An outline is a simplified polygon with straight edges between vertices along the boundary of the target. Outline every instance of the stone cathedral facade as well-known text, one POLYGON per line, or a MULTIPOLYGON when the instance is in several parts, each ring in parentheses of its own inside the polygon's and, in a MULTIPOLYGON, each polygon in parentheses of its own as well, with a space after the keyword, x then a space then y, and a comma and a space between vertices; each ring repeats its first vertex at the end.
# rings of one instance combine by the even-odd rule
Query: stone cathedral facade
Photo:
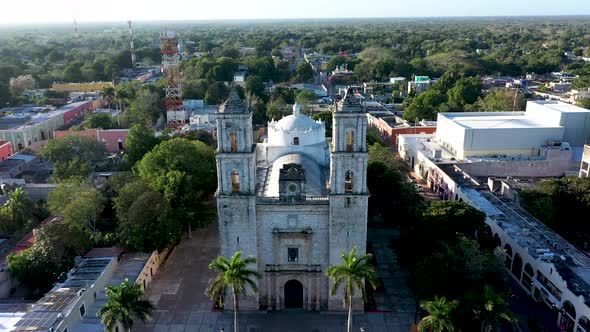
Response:
MULTIPOLYGON (((240 309, 263 310, 282 310, 288 308, 301 308, 305 310, 343 310, 343 295, 329 296, 330 282, 325 274, 329 266, 341 263, 341 253, 357 245, 360 253, 366 252, 366 235, 368 196, 366 177, 368 156, 366 142, 367 119, 364 107, 350 92, 333 108, 333 127, 331 142, 325 138, 325 124, 300 114, 300 105, 293 106, 293 114, 268 124, 268 137, 264 143, 253 144, 252 112, 233 88, 228 99, 221 107, 217 116, 217 129, 218 147, 216 155, 218 180, 217 200, 221 250, 221 255, 230 258, 236 251, 242 251, 244 256, 251 255, 258 259, 255 268, 260 274, 257 294, 250 294, 240 300, 240 309)), ((363 308, 359 298, 354 303, 357 310, 363 308)))

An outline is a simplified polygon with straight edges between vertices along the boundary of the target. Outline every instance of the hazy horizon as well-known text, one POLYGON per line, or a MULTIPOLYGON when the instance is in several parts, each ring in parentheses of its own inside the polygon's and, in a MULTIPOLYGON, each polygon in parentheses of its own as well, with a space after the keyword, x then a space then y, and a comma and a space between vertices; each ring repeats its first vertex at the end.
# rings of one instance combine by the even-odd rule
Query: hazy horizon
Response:
POLYGON ((111 23, 132 20, 138 22, 195 22, 236 21, 334 19, 416 19, 490 17, 583 16, 590 15, 590 1, 581 4, 579 0, 565 0, 558 2, 546 0, 523 0, 516 2, 509 0, 498 0, 491 2, 482 2, 470 0, 450 0, 443 2, 436 0, 423 0, 416 3, 398 0, 375 0, 367 6, 362 6, 351 0, 342 0, 338 2, 327 2, 319 0, 301 0, 294 2, 278 2, 271 0, 200 2, 189 0, 176 0, 172 3, 153 0, 129 1, 104 0, 100 3, 68 0, 56 0, 50 1, 35 0, 26 2, 10 2, 3 4, 3 9, 0 13, 0 25, 58 24, 71 23, 75 18, 78 23, 111 23))

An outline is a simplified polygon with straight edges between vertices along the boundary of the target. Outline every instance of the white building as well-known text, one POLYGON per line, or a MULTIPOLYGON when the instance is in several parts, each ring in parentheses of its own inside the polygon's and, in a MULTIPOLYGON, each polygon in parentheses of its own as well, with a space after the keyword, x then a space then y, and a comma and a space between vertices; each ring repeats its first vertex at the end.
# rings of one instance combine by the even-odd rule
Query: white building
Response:
MULTIPOLYGON (((443 199, 464 201, 485 213, 485 223, 496 244, 504 256, 505 265, 510 275, 526 293, 536 301, 543 303, 554 310, 548 311, 557 326, 565 327, 564 331, 590 332, 590 258, 511 201, 504 181, 492 178, 484 174, 474 174, 468 170, 472 165, 483 164, 488 171, 496 171, 484 162, 458 163, 452 155, 433 140, 431 135, 400 135, 406 147, 404 156, 420 177, 425 179, 429 187, 443 199)), ((515 176, 530 164, 534 174, 540 177, 544 166, 534 163, 517 161, 513 162, 501 161, 507 171, 515 176)))
POLYGON ((408 93, 412 92, 412 91, 417 95, 429 89, 431 85, 432 81, 428 76, 415 76, 413 81, 409 81, 408 84, 408 90, 407 88, 408 93))
MULTIPOLYGON (((365 253, 368 193, 366 183, 366 172, 368 156, 365 139, 367 123, 364 107, 349 93, 333 112, 333 138, 331 146, 325 139, 325 125, 299 113, 299 105, 294 105, 294 114, 269 124, 268 141, 253 145, 252 132, 252 112, 232 89, 228 99, 217 115, 218 150, 216 155, 218 180, 217 200, 222 256, 230 257, 239 250, 258 259, 254 269, 260 273, 257 295, 246 296, 240 303, 241 308, 252 309, 281 310, 287 308, 302 308, 306 310, 343 310, 342 292, 333 297, 329 295, 330 282, 325 275, 328 266, 340 263, 340 254, 357 245, 360 253, 365 253)), ((355 310, 362 308, 362 302, 357 296, 354 301, 355 310)))
POLYGON ((584 143, 590 141, 590 110, 561 102, 553 101, 529 101, 525 112, 482 112, 460 113, 438 113, 436 141, 449 150, 459 159, 465 159, 477 157, 489 157, 514 156, 531 157, 540 156, 540 148, 554 142, 566 142, 573 147, 582 147, 584 143))
POLYGON ((182 131, 197 130, 204 130, 211 133, 215 131, 216 126, 215 115, 218 110, 218 106, 214 105, 205 105, 204 100, 200 99, 198 100, 184 100, 184 104, 185 110, 189 116, 189 122, 182 127, 182 131))

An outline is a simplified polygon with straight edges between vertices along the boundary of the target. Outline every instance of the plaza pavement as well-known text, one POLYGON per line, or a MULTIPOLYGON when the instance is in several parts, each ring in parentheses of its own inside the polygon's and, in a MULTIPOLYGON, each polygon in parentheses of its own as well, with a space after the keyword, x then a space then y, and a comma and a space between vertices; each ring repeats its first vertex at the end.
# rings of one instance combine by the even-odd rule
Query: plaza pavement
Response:
MULTIPOLYGON (((219 252, 217 224, 214 223, 205 229, 193 231, 192 239, 185 239, 174 249, 165 263, 157 273, 147 292, 149 298, 156 307, 152 320, 145 323, 136 322, 132 331, 165 332, 186 332, 199 331, 216 332, 222 328, 227 332, 232 331, 233 317, 231 313, 212 312, 212 303, 205 294, 205 289, 215 274, 208 270, 207 265, 219 252)), ((359 331, 361 327, 365 327, 367 332, 404 332, 409 331, 414 317, 415 303, 406 282, 406 273, 399 269, 395 255, 388 246, 391 232, 381 230, 375 231, 369 230, 369 239, 373 244, 378 266, 377 270, 378 276, 384 280, 386 290, 385 294, 376 296, 379 312, 356 314, 353 319, 355 331, 359 331)), ((334 332, 346 330, 346 315, 326 312, 308 312, 296 311, 239 313, 240 332, 279 331, 334 332)))

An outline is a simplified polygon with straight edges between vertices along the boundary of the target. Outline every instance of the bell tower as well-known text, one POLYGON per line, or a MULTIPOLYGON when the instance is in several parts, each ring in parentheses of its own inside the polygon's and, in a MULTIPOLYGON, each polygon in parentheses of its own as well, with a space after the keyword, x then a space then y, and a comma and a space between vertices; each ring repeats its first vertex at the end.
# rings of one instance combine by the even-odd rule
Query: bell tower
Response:
MULTIPOLYGON (((341 252, 349 252, 354 246, 358 246, 358 254, 366 253, 368 195, 367 176, 368 153, 366 143, 367 121, 365 107, 354 95, 350 88, 344 98, 335 107, 333 111, 333 139, 330 150, 330 189, 329 264, 336 265, 341 264, 341 252)), ((328 303, 329 310, 344 310, 343 303, 343 294, 341 290, 336 296, 330 296, 328 303)), ((353 298, 353 309, 362 310, 363 306, 358 293, 358 298, 353 298)))
MULTIPOLYGON (((218 179, 217 200, 219 230, 221 246, 221 255, 229 259, 238 251, 242 251, 244 257, 252 255, 258 259, 257 250, 255 179, 255 147, 253 143, 252 120, 252 111, 239 96, 233 87, 227 100, 220 108, 216 115, 218 147, 216 153, 217 175, 218 179)), ((258 310, 258 302, 255 296, 247 296, 240 301, 240 309, 253 309, 258 310)), ((251 266, 252 269, 259 270, 257 266, 251 266)))

